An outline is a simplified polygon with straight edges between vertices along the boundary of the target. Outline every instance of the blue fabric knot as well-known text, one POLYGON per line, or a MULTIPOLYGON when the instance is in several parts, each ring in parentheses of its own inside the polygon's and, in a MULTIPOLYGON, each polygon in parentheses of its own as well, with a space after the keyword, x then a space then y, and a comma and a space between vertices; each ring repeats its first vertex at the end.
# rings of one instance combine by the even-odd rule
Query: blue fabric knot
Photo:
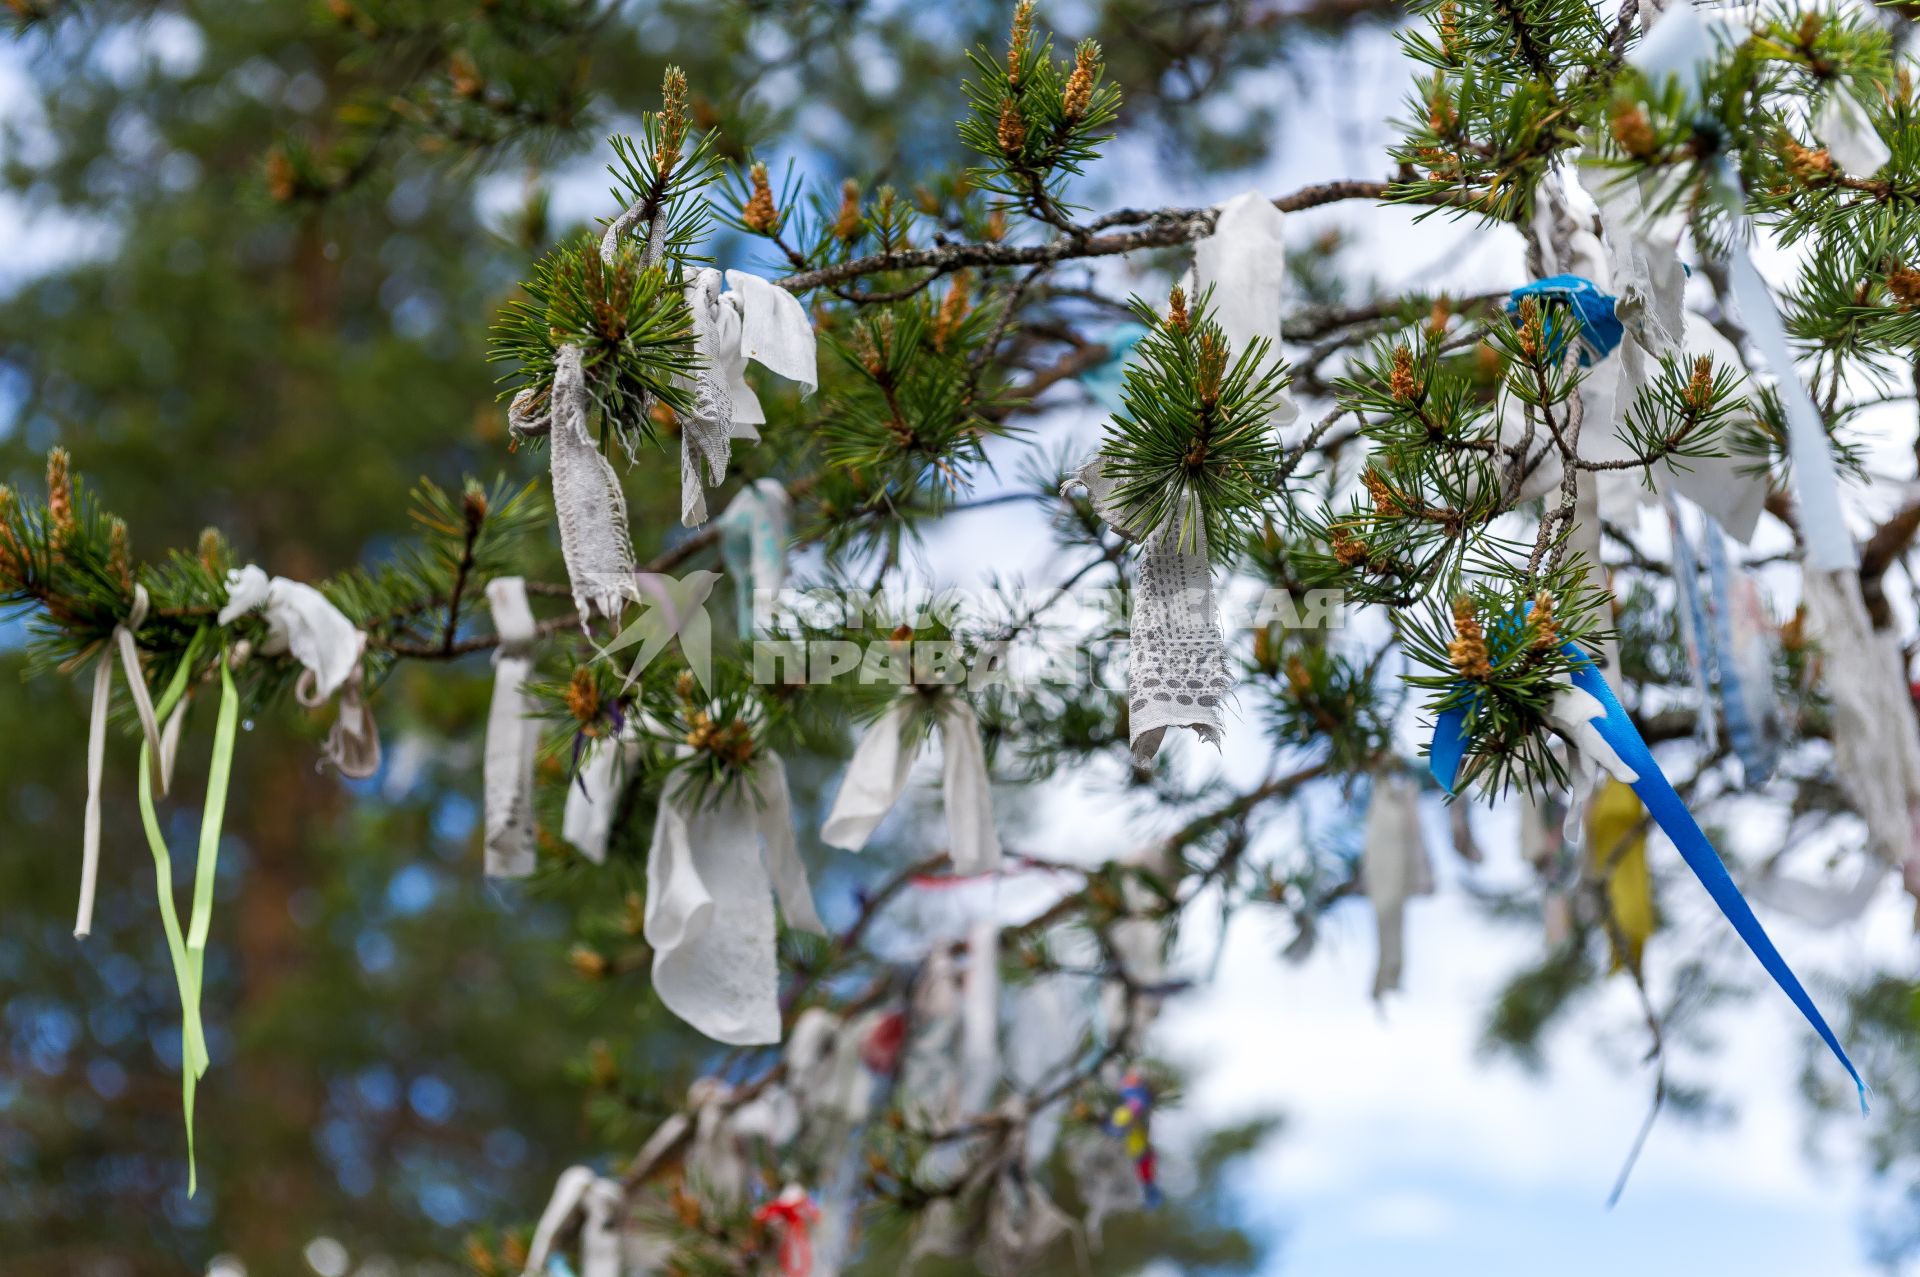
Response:
POLYGON ((1572 334, 1580 342, 1580 364, 1588 367, 1610 354, 1622 340, 1623 328, 1615 312, 1615 298, 1600 291, 1592 281, 1576 275, 1562 274, 1534 281, 1513 290, 1507 305, 1508 315, 1517 317, 1521 300, 1530 297, 1558 304, 1547 307, 1543 320, 1550 355, 1556 358, 1564 351, 1569 335, 1563 331, 1558 318, 1562 311, 1571 313, 1578 333, 1572 334))

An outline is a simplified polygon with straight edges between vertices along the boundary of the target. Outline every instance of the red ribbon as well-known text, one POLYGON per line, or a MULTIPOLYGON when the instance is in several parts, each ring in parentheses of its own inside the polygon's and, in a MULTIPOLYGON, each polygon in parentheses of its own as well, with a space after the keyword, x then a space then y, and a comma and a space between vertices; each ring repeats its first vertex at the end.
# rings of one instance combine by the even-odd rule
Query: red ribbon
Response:
POLYGON ((783 1277, 808 1277, 812 1264, 811 1226, 819 1219, 819 1210, 805 1192, 791 1187, 779 1197, 761 1206, 753 1217, 760 1224, 777 1224, 781 1231, 778 1260, 783 1277))

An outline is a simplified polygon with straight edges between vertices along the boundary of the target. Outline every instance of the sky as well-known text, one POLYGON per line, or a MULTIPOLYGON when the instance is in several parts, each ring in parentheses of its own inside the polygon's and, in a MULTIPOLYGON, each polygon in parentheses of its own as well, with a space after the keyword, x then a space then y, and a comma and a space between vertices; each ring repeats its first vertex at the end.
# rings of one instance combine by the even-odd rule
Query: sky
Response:
MULTIPOLYGON (((1314 953, 1297 965, 1280 958, 1286 929, 1249 910, 1225 934, 1191 933, 1177 963, 1180 973, 1215 977, 1168 1007, 1153 1044, 1194 1071, 1185 1110, 1167 1118, 1167 1176, 1178 1187, 1180 1133, 1254 1116, 1283 1115, 1284 1129, 1246 1163, 1232 1188, 1248 1226, 1274 1241, 1271 1272, 1349 1277, 1533 1277, 1738 1271, 1745 1277, 1866 1277, 1861 1221, 1879 1189, 1864 1178, 1859 1128, 1847 1121, 1812 1127, 1795 1083, 1811 1037, 1785 999, 1768 987, 1661 839, 1651 852, 1671 921, 1650 952, 1656 978, 1682 954, 1713 953, 1717 971, 1749 978, 1756 996, 1713 1020, 1720 1039, 1711 1057, 1679 1055, 1676 1071, 1711 1084, 1735 1108, 1731 1121, 1702 1127, 1669 1118, 1657 1125, 1618 1207, 1605 1200, 1646 1108, 1651 1078, 1639 1059, 1644 1035, 1630 987, 1620 978, 1553 1037, 1541 1074, 1480 1056, 1476 1045, 1496 988, 1541 949, 1538 927, 1489 921, 1470 889, 1512 887, 1524 880, 1511 809, 1481 809, 1474 818, 1487 863, 1470 869, 1452 855, 1437 802, 1424 811, 1440 890, 1410 907, 1404 989, 1381 1007, 1368 998, 1375 952, 1371 916, 1363 901, 1337 906, 1314 953)), ((1176 184, 1145 146, 1126 147, 1097 174, 1091 205, 1213 202, 1249 187, 1276 194, 1316 181, 1383 173, 1387 118, 1398 111, 1410 71, 1389 37, 1365 34, 1249 89, 1285 100, 1284 135, 1267 170, 1206 186, 1176 184)), ((1351 257, 1383 281, 1474 291, 1523 282, 1519 238, 1354 204, 1290 219, 1288 239, 1302 243, 1331 223, 1359 236, 1351 257)), ((1842 933, 1821 933, 1768 916, 1775 938, 1829 1009, 1851 972, 1913 964, 1912 907, 1890 879, 1863 922, 1842 933)), ((993 569, 1033 568, 1034 523, 1017 506, 956 517, 927 543, 924 565, 946 583, 966 583, 993 569)), ((1022 845, 1067 858, 1096 859, 1140 839, 1139 823, 1118 821, 1095 779, 1057 787, 1020 835, 1022 845)), ((0 204, 10 278, 101 247, 100 230, 30 219, 19 205, 0 204)), ((1260 772, 1254 724, 1235 724, 1218 758, 1182 740, 1183 765, 1246 777, 1260 772)), ((556 213, 586 218, 606 211, 597 162, 558 184, 556 213)), ((1099 418, 1068 399, 1043 428, 1093 447, 1099 418)), ((0 118, 22 109, 15 52, 0 44, 0 118)), ((483 207, 518 197, 518 178, 477 193, 483 207)), ((1317 829, 1342 818, 1331 798, 1318 802, 1317 829)), ((1403 743, 1411 756, 1419 744, 1410 715, 1403 743)))

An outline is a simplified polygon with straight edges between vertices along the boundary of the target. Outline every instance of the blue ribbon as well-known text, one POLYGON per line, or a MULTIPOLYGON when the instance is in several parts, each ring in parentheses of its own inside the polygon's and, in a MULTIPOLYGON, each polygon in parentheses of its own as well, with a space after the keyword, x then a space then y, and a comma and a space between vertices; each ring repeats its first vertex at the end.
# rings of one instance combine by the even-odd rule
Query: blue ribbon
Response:
POLYGON ((1581 366, 1590 366, 1609 355, 1620 343, 1625 332, 1615 312, 1615 298, 1600 291, 1593 282, 1581 276, 1562 274, 1534 281, 1513 290, 1506 308, 1509 316, 1517 316, 1522 300, 1530 297, 1560 304, 1550 308, 1543 318, 1550 356, 1558 358, 1570 337, 1579 341, 1581 366), (1561 308, 1572 313, 1577 332, 1563 335, 1556 316, 1561 308))
MULTIPOLYGON (((1595 723, 1601 736, 1640 778, 1630 786, 1754 956, 1811 1025, 1855 1082, 1863 1115, 1867 1112, 1869 1089, 1797 977, 1775 947, 1712 846, 1672 786, 1610 686, 1585 652, 1569 641, 1562 650, 1573 663, 1572 683, 1593 696, 1606 710, 1605 718, 1595 723)), ((1429 764, 1437 781, 1451 794, 1465 747, 1468 705, 1445 710, 1437 717, 1429 764)))
POLYGON ((1741 648, 1733 629, 1732 577, 1721 528, 1709 517, 1705 537, 1713 611, 1712 641, 1729 737, 1736 755, 1740 759, 1746 783, 1751 786, 1767 779, 1776 763, 1776 750, 1764 719, 1764 707, 1751 698, 1741 674, 1741 648))
POLYGON ((1105 339, 1109 354, 1100 364, 1080 375, 1079 380, 1092 399, 1108 413, 1118 413, 1124 410, 1123 393, 1126 365, 1133 349, 1149 330, 1135 322, 1118 325, 1105 339))

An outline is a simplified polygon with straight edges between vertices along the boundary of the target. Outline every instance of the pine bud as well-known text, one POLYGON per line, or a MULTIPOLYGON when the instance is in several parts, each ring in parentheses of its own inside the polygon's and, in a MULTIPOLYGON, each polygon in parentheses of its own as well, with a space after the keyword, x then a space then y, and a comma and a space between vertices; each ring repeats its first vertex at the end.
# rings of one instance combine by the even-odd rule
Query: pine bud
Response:
POLYGON ((1711 407, 1714 389, 1713 374, 1713 362, 1711 356, 1700 356, 1694 362, 1692 373, 1685 395, 1686 404, 1696 413, 1703 413, 1711 407))
POLYGON ((299 182, 296 167, 287 152, 282 147, 275 147, 268 152, 265 162, 266 178, 270 198, 279 203, 288 203, 298 194, 299 182))
POLYGON ((1196 376, 1196 391, 1203 406, 1212 407, 1217 404, 1221 394, 1225 370, 1230 352, 1227 345, 1217 332, 1210 328, 1203 331, 1198 342, 1196 376))
POLYGON ((841 202, 832 226, 832 235, 844 245, 858 239, 862 229, 863 220, 860 203, 860 188, 856 179, 848 178, 842 183, 841 202))
POLYGON ((501 1254, 511 1270, 518 1271, 524 1268, 529 1256, 528 1241, 520 1232, 509 1232, 501 1239, 501 1254))
POLYGON ((462 501, 462 513, 466 528, 470 534, 476 533, 484 522, 489 511, 488 499, 484 491, 476 485, 464 489, 462 501))
POLYGON ((1443 296, 1434 301, 1427 322, 1427 333, 1430 339, 1436 342, 1444 339, 1452 314, 1449 300, 1443 296))
POLYGON ((47 480, 48 493, 47 506, 50 527, 56 544, 66 538, 75 528, 75 516, 69 454, 64 448, 54 447, 48 453, 47 480))
POLYGON ((678 416, 674 409, 663 400, 655 399, 649 405, 647 414, 649 422, 658 430, 664 434, 676 433, 678 429, 678 416))
POLYGON ((127 524, 120 517, 113 517, 110 522, 107 572, 124 592, 131 594, 133 585, 127 524))
POLYGON ((1452 606, 1455 636, 1448 648, 1449 661, 1463 678, 1483 682, 1492 672, 1485 642, 1484 630, 1474 614, 1471 601, 1464 595, 1456 598, 1452 606))
POLYGON ((944 353, 953 337, 970 312, 970 294, 969 281, 965 271, 955 275, 929 329, 930 342, 936 350, 944 353))
POLYGON ((1886 282, 1888 290, 1903 310, 1920 309, 1920 270, 1908 267, 1901 267, 1888 272, 1886 282))
POLYGON ((15 499, 11 489, 4 485, 0 485, 0 584, 11 583, 20 577, 24 561, 22 550, 13 533, 11 523, 15 499))
POLYGON ((1451 0, 1445 0, 1439 11, 1439 28, 1442 50, 1451 59, 1458 60, 1462 36, 1457 5, 1451 0))
POLYGON ((227 562, 226 548, 223 537, 217 528, 207 526, 200 534, 197 549, 197 556, 203 568, 217 580, 224 579, 227 562))
POLYGON ((752 194, 741 210, 741 222, 750 230, 758 234, 770 234, 775 230, 780 220, 778 211, 775 206, 766 167, 763 163, 756 162, 751 166, 750 175, 752 194))
POLYGON ((1030 47, 1034 0, 1018 0, 1010 28, 1007 56, 1008 78, 1010 84, 1018 86, 1022 63, 1030 47))
POLYGON ((573 947, 569 955, 570 962, 576 973, 584 979, 597 980, 605 978, 608 974, 610 965, 606 957, 590 947, 579 943, 573 947))
POLYGON ((1365 567, 1369 559, 1369 548, 1365 541, 1353 535, 1346 526, 1334 526, 1330 533, 1330 544, 1336 561, 1344 568, 1365 567))
POLYGON ((1081 120, 1090 106, 1100 50, 1100 46, 1094 40, 1085 40, 1077 47, 1075 66, 1063 90, 1062 107, 1064 116, 1069 122, 1081 120))
POLYGON ((469 100, 477 98, 484 92, 486 85, 472 56, 467 50, 454 50, 449 60, 448 72, 452 89, 456 96, 469 100))
POLYGON ((1538 305, 1532 296, 1521 300, 1518 312, 1518 346, 1523 356, 1531 362, 1539 359, 1545 348, 1544 328, 1538 305))
POLYGON ((1616 141, 1627 155, 1643 160, 1654 153, 1656 141, 1652 126, 1645 112, 1638 103, 1629 100, 1616 103, 1611 114, 1611 130, 1616 141))
POLYGON ((1420 398, 1424 386, 1415 375, 1412 353, 1408 345, 1402 344, 1395 349, 1389 383, 1389 390, 1395 400, 1402 403, 1412 403, 1420 398))
POLYGON ((618 1080, 618 1068, 612 1052, 604 1040, 594 1039, 588 1046, 588 1071, 592 1084, 601 1089, 610 1089, 618 1080))
POLYGON ((579 666, 573 671, 566 698, 567 707, 574 719, 583 726, 591 725, 597 721, 600 715, 601 705, 599 690, 593 673, 588 666, 579 666))
POLYGON ((1835 164, 1827 150, 1804 147, 1790 137, 1783 137, 1782 142, 1782 152, 1788 174, 1800 182, 1812 183, 1821 181, 1832 176, 1835 170, 1835 164))
POLYGON ((477 1235, 470 1235, 466 1240, 465 1248, 466 1258, 471 1268, 481 1277, 497 1277, 500 1270, 492 1252, 483 1239, 477 1235))
POLYGON ((664 72, 662 90, 663 106, 658 118, 659 140, 655 156, 656 171, 662 180, 670 176, 681 157, 681 149, 687 130, 687 82, 684 72, 677 66, 669 66, 664 72))
POLYGON ((1404 511, 1398 496, 1386 479, 1378 470, 1370 466, 1363 473, 1363 482, 1368 491, 1377 512, 1389 516, 1398 515, 1404 511))
POLYGON ((1026 124, 1015 99, 1009 96, 1002 100, 996 135, 1002 153, 1010 159, 1018 158, 1023 150, 1027 135, 1026 124))
POLYGON ((1543 589, 1536 593, 1531 618, 1536 633, 1530 645, 1536 651, 1547 650, 1559 646, 1559 638, 1551 593, 1543 589))
POLYGON ((999 242, 1005 239, 1008 226, 1006 211, 1002 208, 994 208, 989 214, 986 232, 986 239, 991 242, 999 242))
POLYGON ((1187 299, 1183 289, 1177 285, 1171 289, 1169 296, 1169 310, 1167 318, 1167 326, 1171 331, 1183 333, 1187 331, 1189 324, 1189 317, 1187 307, 1187 299))

